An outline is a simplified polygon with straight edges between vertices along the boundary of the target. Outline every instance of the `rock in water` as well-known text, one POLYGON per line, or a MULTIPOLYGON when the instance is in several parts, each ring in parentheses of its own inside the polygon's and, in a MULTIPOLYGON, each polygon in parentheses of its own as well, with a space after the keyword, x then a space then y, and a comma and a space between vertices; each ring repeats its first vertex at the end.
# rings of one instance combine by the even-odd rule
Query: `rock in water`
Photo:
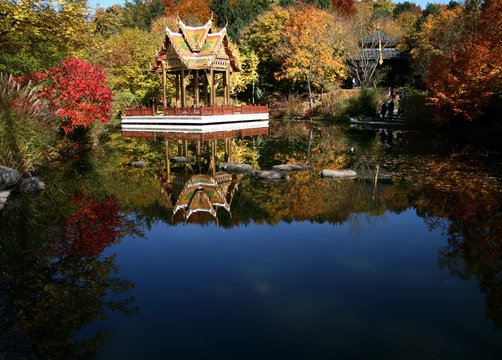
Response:
POLYGON ((329 169, 323 169, 320 174, 321 176, 326 178, 341 179, 346 179, 355 178, 357 177, 357 173, 355 171, 346 169, 339 169, 335 170, 329 169))
POLYGON ((224 163, 219 166, 219 167, 222 171, 229 172, 239 172, 243 173, 253 171, 253 170, 252 166, 248 164, 236 163, 224 163))
POLYGON ((19 180, 20 180, 21 176, 17 170, 9 168, 4 166, 0 166, 0 190, 2 190, 10 188, 15 186, 19 180))
POLYGON ((40 192, 46 190, 46 186, 44 182, 42 181, 37 177, 30 177, 22 180, 20 186, 19 185, 19 190, 27 193, 35 193, 40 192))
POLYGON ((175 157, 171 157, 170 160, 173 164, 189 164, 195 161, 196 160, 192 157, 188 156, 177 156, 175 157))
POLYGON ((276 171, 284 171, 288 172, 293 171, 299 171, 312 169, 313 167, 312 165, 304 164, 283 164, 279 165, 275 165, 271 168, 276 171))
POLYGON ((263 180, 272 180, 285 179, 289 179, 289 175, 285 172, 272 170, 257 170, 253 172, 253 175, 257 178, 263 180))
POLYGON ((129 163, 129 166, 136 168, 143 168, 148 166, 148 164, 146 162, 142 161, 134 161, 129 163))

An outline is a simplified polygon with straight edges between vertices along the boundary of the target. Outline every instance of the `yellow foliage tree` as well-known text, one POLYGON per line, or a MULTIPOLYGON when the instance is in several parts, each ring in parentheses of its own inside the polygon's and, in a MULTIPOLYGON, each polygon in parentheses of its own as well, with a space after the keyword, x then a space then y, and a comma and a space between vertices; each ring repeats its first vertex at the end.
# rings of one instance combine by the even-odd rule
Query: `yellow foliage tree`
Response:
POLYGON ((295 81, 306 81, 309 94, 310 106, 311 110, 314 106, 312 84, 319 84, 326 81, 333 82, 338 78, 345 75, 345 67, 343 61, 344 51, 346 47, 343 25, 333 14, 310 5, 301 4, 297 7, 292 7, 288 9, 291 13, 286 23, 276 50, 281 60, 281 71, 276 73, 276 79, 289 78, 295 81))

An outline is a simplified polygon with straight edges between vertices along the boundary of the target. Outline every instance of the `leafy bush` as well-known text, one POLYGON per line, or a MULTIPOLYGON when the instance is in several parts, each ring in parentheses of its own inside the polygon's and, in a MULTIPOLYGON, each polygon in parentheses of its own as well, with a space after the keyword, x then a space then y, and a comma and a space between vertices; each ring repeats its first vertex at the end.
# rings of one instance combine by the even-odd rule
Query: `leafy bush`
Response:
POLYGON ((5 74, 0 74, 0 157, 2 165, 17 169, 21 173, 31 172, 43 163, 44 159, 53 152, 52 144, 55 133, 51 129, 50 124, 53 117, 46 104, 38 98, 38 88, 30 89, 22 87, 13 77, 5 74))
POLYGON ((351 117, 356 117, 362 119, 367 116, 375 117, 377 114, 377 109, 379 94, 377 89, 373 88, 362 88, 358 96, 353 97, 348 100, 345 110, 345 114, 351 117))
POLYGON ((321 117, 327 119, 334 118, 338 118, 343 115, 344 108, 344 104, 352 95, 352 91, 339 89, 332 92, 325 94, 322 101, 316 108, 317 114, 321 117))
POLYGON ((276 117, 283 118, 281 117, 290 118, 300 118, 304 116, 305 112, 305 108, 304 103, 299 96, 290 95, 287 99, 285 99, 278 104, 279 109, 279 113, 276 117))

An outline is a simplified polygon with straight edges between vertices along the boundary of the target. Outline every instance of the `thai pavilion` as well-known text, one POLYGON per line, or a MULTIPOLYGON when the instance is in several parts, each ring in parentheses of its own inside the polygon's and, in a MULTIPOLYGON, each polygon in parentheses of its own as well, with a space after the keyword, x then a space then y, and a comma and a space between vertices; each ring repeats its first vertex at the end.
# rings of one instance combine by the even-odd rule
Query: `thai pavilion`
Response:
POLYGON ((216 91, 221 84, 223 88, 223 105, 227 107, 230 103, 230 78, 232 73, 241 71, 230 47, 229 39, 225 27, 217 32, 213 32, 212 18, 205 25, 198 27, 193 27, 185 25, 182 20, 178 18, 179 32, 174 32, 166 27, 166 34, 161 48, 157 55, 155 64, 150 71, 161 74, 163 89, 163 99, 164 107, 167 107, 166 89, 167 74, 174 74, 177 107, 187 107, 187 86, 190 86, 194 95, 192 104, 197 107, 203 104, 209 107, 216 106, 216 91))
MULTIPOLYGON (((166 144, 166 158, 167 178, 170 179, 170 167, 169 140, 178 141, 179 148, 178 155, 188 155, 188 144, 196 144, 197 149, 196 153, 200 155, 201 144, 211 141, 211 154, 215 155, 218 140, 224 140, 226 153, 230 154, 230 141, 238 136, 242 138, 268 134, 268 106, 254 105, 230 106, 230 79, 232 74, 240 70, 230 46, 226 28, 213 32, 212 18, 204 26, 196 27, 187 26, 178 18, 179 32, 174 32, 167 28, 160 51, 156 55, 151 71, 159 74, 162 80, 164 106, 162 111, 155 108, 133 108, 122 111, 121 118, 122 133, 125 137, 154 139, 163 138, 166 144), (168 105, 166 89, 168 76, 174 81, 175 97, 168 105), (217 90, 223 89, 223 98, 220 97, 217 105, 217 90), (187 100, 189 90, 194 100, 189 104, 187 100), (174 107, 167 106, 175 102, 174 107)), ((214 158, 211 163, 213 176, 216 172, 214 158)), ((199 202, 205 199, 199 198, 199 202)))

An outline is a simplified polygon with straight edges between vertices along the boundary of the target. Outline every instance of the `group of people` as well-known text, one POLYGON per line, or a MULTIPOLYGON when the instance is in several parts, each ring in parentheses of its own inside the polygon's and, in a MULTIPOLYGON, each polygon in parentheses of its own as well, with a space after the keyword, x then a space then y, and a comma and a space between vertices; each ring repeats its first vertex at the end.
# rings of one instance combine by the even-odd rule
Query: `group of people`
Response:
MULTIPOLYGON (((396 96, 394 90, 395 89, 389 88, 388 91, 388 100, 382 104, 381 111, 380 109, 380 114, 381 118, 383 118, 387 116, 391 118, 394 116, 395 102, 396 96)), ((400 114, 401 106, 401 99, 399 96, 398 105, 398 115, 400 114)))

